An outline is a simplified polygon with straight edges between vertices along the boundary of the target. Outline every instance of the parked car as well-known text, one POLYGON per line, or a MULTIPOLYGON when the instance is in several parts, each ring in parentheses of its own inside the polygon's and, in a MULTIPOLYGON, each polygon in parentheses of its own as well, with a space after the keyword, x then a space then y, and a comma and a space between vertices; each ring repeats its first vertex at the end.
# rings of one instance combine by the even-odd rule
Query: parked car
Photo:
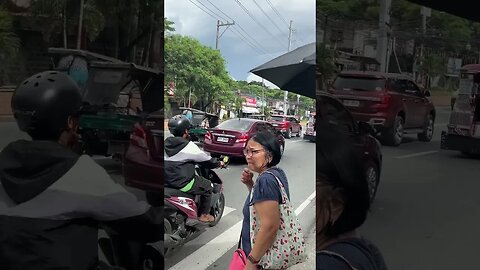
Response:
POLYGON ((299 120, 293 116, 277 115, 272 115, 269 120, 268 122, 273 126, 285 136, 285 138, 291 138, 292 133, 295 133, 297 137, 300 137, 302 131, 302 127, 299 120))
POLYGON ((211 129, 206 133, 203 148, 205 151, 209 152, 213 155, 224 155, 238 157, 243 157, 243 150, 249 138, 255 133, 259 131, 266 130, 270 131, 277 136, 280 143, 281 153, 283 154, 285 146, 285 140, 281 133, 276 130, 272 125, 265 121, 247 118, 237 118, 233 119, 230 119, 223 122, 216 127, 211 129))
POLYGON ((427 142, 432 139, 434 131, 434 123, 436 114, 434 105, 429 98, 431 93, 421 91, 414 81, 407 76, 399 74, 372 72, 346 71, 339 74, 335 79, 329 92, 342 101, 345 106, 349 109, 356 120, 370 123, 379 133, 382 143, 386 145, 397 146, 401 144, 403 137, 405 133, 416 133, 419 140, 427 142))
MULTIPOLYGON (((163 175, 164 131, 164 123, 163 110, 161 110, 150 114, 144 118, 141 122, 135 124, 130 139, 130 143, 125 155, 123 169, 124 176, 126 185, 132 187, 147 191, 159 193, 163 193, 163 175)), ((147 197, 148 200, 148 192, 147 197)))
POLYGON ((306 130, 304 134, 304 140, 308 140, 312 142, 315 142, 316 138, 315 124, 316 112, 311 112, 309 117, 308 122, 306 126, 306 130))
MULTIPOLYGON (((380 182, 380 178, 382 166, 382 155, 380 142, 373 136, 376 132, 372 126, 365 122, 358 122, 341 102, 341 101, 328 94, 322 94, 317 94, 317 122, 324 121, 335 125, 346 133, 349 134, 353 141, 364 164, 365 172, 367 176, 370 197, 373 202, 380 182)), ((327 131, 316 131, 319 132, 329 132, 327 131)))

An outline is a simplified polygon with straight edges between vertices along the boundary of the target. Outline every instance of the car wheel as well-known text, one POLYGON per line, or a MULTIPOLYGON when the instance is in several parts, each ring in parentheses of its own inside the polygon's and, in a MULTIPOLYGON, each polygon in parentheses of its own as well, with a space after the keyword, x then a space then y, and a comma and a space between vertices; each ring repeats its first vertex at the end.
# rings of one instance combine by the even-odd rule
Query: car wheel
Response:
POLYGON ((141 259, 141 269, 145 270, 149 270, 162 269, 164 265, 164 259, 161 253, 154 248, 149 246, 145 248, 145 250, 141 253, 143 253, 141 259))
POLYGON ((369 161, 366 166, 366 175, 370 200, 370 202, 373 202, 378 188, 379 180, 379 171, 378 167, 374 162, 370 161, 369 161))
POLYGON ((399 146, 401 143, 403 138, 404 130, 404 119, 399 115, 397 115, 392 126, 393 127, 388 128, 383 135, 383 142, 385 145, 394 146, 399 146))
POLYGON ((209 226, 212 227, 218 224, 218 223, 221 219, 224 211, 225 205, 225 198, 223 193, 222 193, 211 209, 210 213, 215 219, 213 222, 209 223, 209 226))
POLYGON ((421 133, 417 134, 417 136, 420 141, 427 142, 431 141, 434 131, 434 119, 432 114, 429 114, 427 118, 427 120, 425 124, 424 131, 421 133))
POLYGON ((298 132, 296 136, 299 137, 300 137, 302 132, 302 128, 299 128, 298 132))
POLYGON ((290 130, 289 128, 285 135, 285 138, 290 139, 291 137, 292 131, 291 127, 290 130))

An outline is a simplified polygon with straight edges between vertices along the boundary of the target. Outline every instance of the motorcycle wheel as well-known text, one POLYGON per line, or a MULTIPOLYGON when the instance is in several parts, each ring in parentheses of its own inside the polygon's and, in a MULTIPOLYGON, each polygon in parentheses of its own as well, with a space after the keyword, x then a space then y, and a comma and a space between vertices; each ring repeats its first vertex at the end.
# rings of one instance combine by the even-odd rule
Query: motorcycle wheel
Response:
MULTIPOLYGON (((169 235, 173 234, 173 231, 172 226, 169 220, 165 218, 164 219, 164 233, 169 235)), ((169 253, 169 251, 173 250, 172 248, 168 248, 164 247, 164 256, 167 257, 169 253)))
POLYGON ((224 211, 225 205, 225 198, 223 192, 218 199, 212 207, 210 211, 210 213, 213 217, 214 215, 215 220, 208 225, 211 227, 212 227, 218 224, 218 223, 221 219, 224 211))
POLYGON ((155 249, 155 248, 148 246, 144 249, 141 259, 141 264, 142 270, 150 270, 163 269, 164 267, 164 259, 160 252, 155 249))

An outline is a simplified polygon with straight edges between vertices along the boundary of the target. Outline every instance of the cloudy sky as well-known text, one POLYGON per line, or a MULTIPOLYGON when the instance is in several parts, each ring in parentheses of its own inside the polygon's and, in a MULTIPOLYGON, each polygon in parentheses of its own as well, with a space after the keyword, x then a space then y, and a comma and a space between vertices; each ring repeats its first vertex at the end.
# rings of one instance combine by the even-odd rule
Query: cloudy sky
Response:
MULTIPOLYGON (((308 43, 315 42, 315 0, 165 0, 165 16, 175 23, 176 33, 193 37, 199 40, 202 44, 215 48, 216 27, 218 19, 223 23, 235 21, 235 25, 228 27, 219 40, 219 48, 226 61, 227 69, 232 77, 237 80, 252 80, 262 81, 259 77, 248 72, 250 70, 288 51, 288 44, 289 24, 291 19, 294 31, 292 35, 291 50, 308 43)), ((221 34, 227 27, 220 27, 221 34)))

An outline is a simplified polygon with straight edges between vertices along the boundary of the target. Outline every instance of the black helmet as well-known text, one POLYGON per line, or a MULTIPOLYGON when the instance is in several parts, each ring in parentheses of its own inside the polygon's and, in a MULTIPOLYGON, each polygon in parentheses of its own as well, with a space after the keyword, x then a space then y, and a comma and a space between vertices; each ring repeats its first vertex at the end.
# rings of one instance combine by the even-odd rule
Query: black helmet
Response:
POLYGON ((185 130, 188 130, 191 126, 191 124, 189 120, 186 116, 182 115, 175 115, 169 120, 168 125, 170 132, 173 136, 178 137, 182 136, 184 134, 185 130))
POLYGON ((11 105, 13 113, 20 130, 28 133, 33 139, 46 140, 56 140, 67 126, 68 117, 76 114, 80 109, 82 102, 82 98, 79 87, 76 84, 69 76, 64 73, 53 71, 46 71, 32 76, 28 78, 19 85, 12 96, 11 105))

